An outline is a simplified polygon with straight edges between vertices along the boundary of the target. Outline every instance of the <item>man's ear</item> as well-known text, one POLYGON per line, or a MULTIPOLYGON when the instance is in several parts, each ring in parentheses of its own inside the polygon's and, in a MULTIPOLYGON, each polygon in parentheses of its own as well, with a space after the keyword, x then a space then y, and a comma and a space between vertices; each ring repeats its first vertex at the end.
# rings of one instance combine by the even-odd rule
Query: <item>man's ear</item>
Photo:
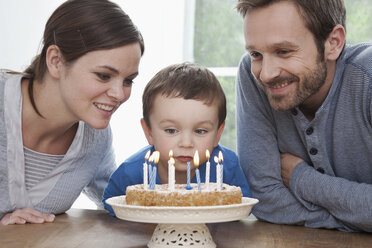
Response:
POLYGON ((329 35, 325 43, 325 49, 324 51, 325 55, 325 59, 328 60, 334 61, 338 58, 341 53, 345 43, 345 30, 342 25, 336 25, 333 29, 331 33, 329 35))
POLYGON ((219 142, 225 126, 225 122, 223 122, 218 129, 217 134, 216 140, 214 146, 215 147, 217 146, 219 142))
POLYGON ((151 128, 149 127, 148 126, 143 118, 142 118, 140 122, 141 122, 141 125, 147 140, 149 144, 150 145, 154 145, 152 135, 151 128))
POLYGON ((51 76, 55 78, 60 78, 61 73, 61 69, 63 64, 62 54, 58 46, 54 45, 52 45, 48 47, 46 54, 46 63, 48 71, 51 76))

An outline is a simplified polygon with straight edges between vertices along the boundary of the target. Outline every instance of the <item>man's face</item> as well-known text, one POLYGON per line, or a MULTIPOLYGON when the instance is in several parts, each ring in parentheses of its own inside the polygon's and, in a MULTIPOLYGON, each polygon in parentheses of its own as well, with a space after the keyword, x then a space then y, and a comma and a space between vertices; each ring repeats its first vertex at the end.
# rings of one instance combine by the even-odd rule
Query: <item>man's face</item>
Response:
POLYGON ((286 1, 282 1, 262 8, 259 8, 247 13, 244 19, 244 32, 247 49, 251 56, 252 62, 251 70, 256 78, 259 85, 266 93, 272 107, 277 110, 288 110, 300 105, 305 104, 311 105, 313 101, 317 101, 317 94, 325 82, 327 74, 327 69, 323 54, 319 54, 312 34, 305 26, 305 24, 296 7, 293 3, 286 1))

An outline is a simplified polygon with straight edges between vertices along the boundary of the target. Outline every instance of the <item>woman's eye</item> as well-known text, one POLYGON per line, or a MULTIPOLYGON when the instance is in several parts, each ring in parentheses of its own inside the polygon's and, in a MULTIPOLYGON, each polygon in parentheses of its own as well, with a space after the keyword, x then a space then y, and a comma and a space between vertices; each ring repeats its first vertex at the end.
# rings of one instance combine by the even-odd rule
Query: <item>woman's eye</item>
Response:
POLYGON ((102 81, 106 81, 110 79, 112 77, 110 75, 105 73, 101 73, 97 72, 98 73, 95 73, 99 79, 104 80, 102 81))
POLYGON ((124 82, 125 85, 130 86, 134 83, 134 80, 132 79, 125 79, 124 82))
POLYGON ((176 129, 169 128, 164 130, 166 131, 164 132, 171 134, 175 134, 176 133, 176 129))
POLYGON ((203 129, 198 129, 194 131, 198 134, 204 134, 208 132, 207 130, 203 129))

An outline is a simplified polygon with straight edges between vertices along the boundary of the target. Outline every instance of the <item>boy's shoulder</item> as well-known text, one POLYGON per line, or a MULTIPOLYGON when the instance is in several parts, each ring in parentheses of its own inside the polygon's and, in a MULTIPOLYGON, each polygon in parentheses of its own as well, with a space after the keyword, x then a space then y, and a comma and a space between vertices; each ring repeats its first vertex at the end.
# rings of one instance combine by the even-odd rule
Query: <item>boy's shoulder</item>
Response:
POLYGON ((150 150, 153 151, 154 149, 154 147, 150 145, 149 145, 142 148, 138 151, 132 155, 127 159, 123 162, 126 163, 136 163, 140 161, 145 161, 145 157, 146 153, 150 150))
POLYGON ((220 144, 218 144, 213 150, 211 155, 211 159, 213 162, 214 156, 217 156, 218 158, 219 151, 221 151, 223 156, 224 164, 226 164, 233 165, 238 163, 238 158, 235 152, 232 150, 220 144))
POLYGON ((128 158, 119 166, 118 170, 127 170, 138 169, 142 170, 142 166, 138 166, 141 165, 145 162, 145 156, 148 150, 153 150, 153 146, 149 146, 151 145, 144 147, 132 155, 128 158))

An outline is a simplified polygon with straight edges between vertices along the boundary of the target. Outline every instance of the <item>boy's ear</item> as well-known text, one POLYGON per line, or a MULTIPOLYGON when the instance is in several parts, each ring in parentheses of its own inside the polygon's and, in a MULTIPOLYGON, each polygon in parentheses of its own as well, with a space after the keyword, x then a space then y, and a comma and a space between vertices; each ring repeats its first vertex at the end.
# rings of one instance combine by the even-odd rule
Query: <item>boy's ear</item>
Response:
POLYGON ((334 61, 337 60, 343 49, 345 42, 345 30, 342 25, 336 25, 331 32, 325 42, 325 49, 324 51, 326 60, 334 61))
POLYGON ((218 129, 217 134, 216 140, 214 146, 215 147, 217 146, 219 142, 225 126, 225 122, 223 122, 218 129))
POLYGON ((52 45, 48 47, 46 54, 46 64, 50 75, 55 78, 59 78, 61 73, 61 67, 63 64, 62 55, 60 50, 59 47, 55 45, 52 45))
POLYGON ((141 118, 141 125, 147 140, 149 144, 150 145, 154 145, 151 131, 150 127, 148 127, 148 126, 143 118, 141 118))

